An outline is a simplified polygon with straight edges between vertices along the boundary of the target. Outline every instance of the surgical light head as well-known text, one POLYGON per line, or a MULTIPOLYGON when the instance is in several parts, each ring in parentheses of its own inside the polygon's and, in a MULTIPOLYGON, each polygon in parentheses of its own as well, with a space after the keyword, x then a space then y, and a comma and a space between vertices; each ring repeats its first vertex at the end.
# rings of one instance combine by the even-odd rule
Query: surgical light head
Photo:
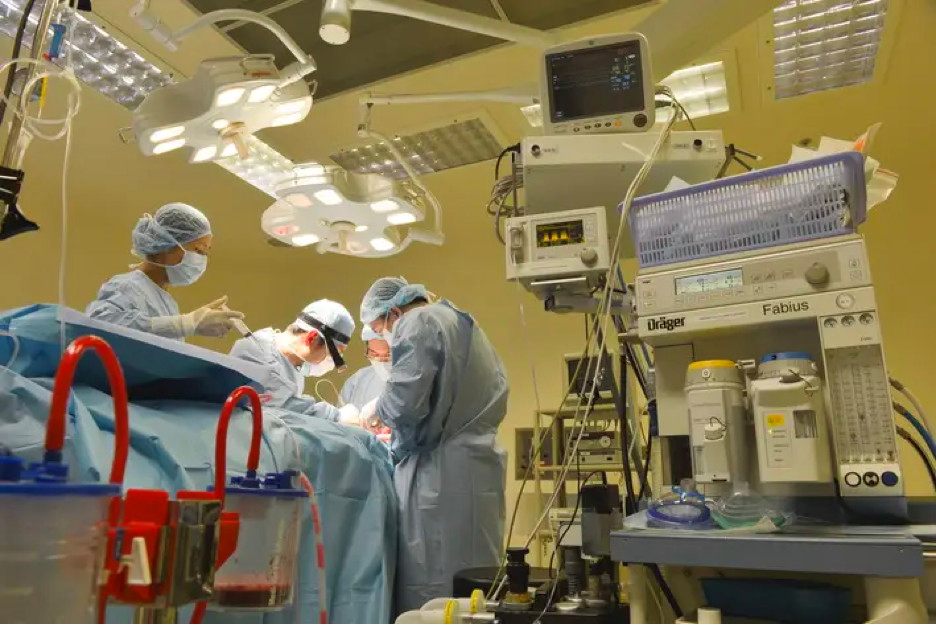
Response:
POLYGON ((375 174, 357 174, 335 167, 324 167, 315 162, 294 167, 292 176, 276 185, 275 192, 279 200, 268 208, 262 217, 261 226, 267 235, 297 247, 314 245, 320 253, 331 252, 362 257, 381 257, 398 253, 412 240, 417 230, 409 226, 425 219, 421 197, 407 184, 375 174))
POLYGON ((133 114, 132 129, 142 152, 146 155, 158 155, 185 147, 190 150, 190 162, 196 163, 212 161, 239 155, 243 158, 249 154, 245 136, 266 128, 283 126, 299 122, 308 114, 312 104, 312 97, 308 85, 303 82, 281 83, 281 76, 271 56, 252 55, 202 61, 194 78, 158 89, 145 98, 133 114))

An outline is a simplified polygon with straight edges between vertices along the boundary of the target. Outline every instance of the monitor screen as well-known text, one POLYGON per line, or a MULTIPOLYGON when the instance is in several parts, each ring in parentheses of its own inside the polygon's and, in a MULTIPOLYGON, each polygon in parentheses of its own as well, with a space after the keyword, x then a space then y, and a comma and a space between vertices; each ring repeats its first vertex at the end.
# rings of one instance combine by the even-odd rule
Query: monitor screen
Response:
POLYGON ((640 42, 635 40, 594 48, 550 54, 546 56, 546 70, 549 86, 551 121, 557 122, 609 115, 644 111, 645 107, 640 42))

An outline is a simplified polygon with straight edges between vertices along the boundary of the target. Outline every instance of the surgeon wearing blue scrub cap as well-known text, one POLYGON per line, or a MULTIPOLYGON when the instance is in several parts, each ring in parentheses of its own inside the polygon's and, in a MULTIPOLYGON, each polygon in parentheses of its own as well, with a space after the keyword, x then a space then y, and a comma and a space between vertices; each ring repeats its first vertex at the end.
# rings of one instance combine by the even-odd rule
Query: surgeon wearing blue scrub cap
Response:
POLYGON ((206 272, 213 236, 208 218, 194 207, 180 202, 161 206, 153 216, 146 214, 138 220, 132 233, 132 253, 143 261, 130 272, 114 276, 102 285, 95 300, 88 305, 86 313, 93 318, 174 339, 181 339, 194 335, 221 337, 233 329, 233 320, 244 318, 244 314, 227 309, 225 296, 186 314, 182 314, 175 300, 168 291, 170 287, 191 285, 206 272))
POLYGON ((402 278, 381 278, 365 293, 360 312, 360 320, 391 343, 391 375, 375 404, 363 413, 365 426, 384 425, 392 430, 391 451, 395 464, 394 482, 400 502, 400 531, 396 594, 397 611, 418 609, 430 599, 451 594, 453 575, 464 569, 498 565, 504 535, 506 468, 506 454, 496 444, 497 428, 506 415, 508 385, 505 370, 494 348, 472 316, 445 300, 433 303, 424 285, 411 284, 402 278))

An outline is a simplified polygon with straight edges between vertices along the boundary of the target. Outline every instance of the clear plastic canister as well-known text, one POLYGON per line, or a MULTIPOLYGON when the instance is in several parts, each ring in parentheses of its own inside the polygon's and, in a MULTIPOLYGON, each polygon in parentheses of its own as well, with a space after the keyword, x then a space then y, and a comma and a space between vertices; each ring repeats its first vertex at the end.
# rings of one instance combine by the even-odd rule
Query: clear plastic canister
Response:
POLYGON ((216 573, 211 607, 216 610, 276 611, 292 603, 298 562, 301 516, 308 508, 308 492, 291 487, 296 475, 291 471, 266 475, 261 486, 257 488, 243 487, 259 480, 234 478, 226 489, 225 510, 238 513, 240 524, 237 547, 234 553, 216 573))
POLYGON ((0 480, 0 623, 91 623, 95 621, 95 606, 106 543, 107 512, 110 499, 120 495, 120 486, 108 484, 71 484, 59 481, 24 482, 0 480))

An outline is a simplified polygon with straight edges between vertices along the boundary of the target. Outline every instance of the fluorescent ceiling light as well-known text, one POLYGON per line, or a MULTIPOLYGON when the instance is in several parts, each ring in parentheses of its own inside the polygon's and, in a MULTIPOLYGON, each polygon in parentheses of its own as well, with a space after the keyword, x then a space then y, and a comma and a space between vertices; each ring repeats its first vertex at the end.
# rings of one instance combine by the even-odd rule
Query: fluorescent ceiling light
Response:
POLYGON ((520 108, 521 112, 527 120, 531 127, 543 127, 543 122, 542 109, 540 104, 527 105, 520 108))
POLYGON ((370 228, 366 225, 357 225, 355 229, 356 232, 365 232, 370 228))
POLYGON ((332 206, 341 204, 343 200, 342 196, 335 189, 330 188, 319 190, 314 193, 314 197, 323 204, 332 206))
POLYGON ((235 143, 228 143, 222 148, 221 155, 220 153, 221 158, 227 158, 237 155, 237 149, 235 143))
MULTIPOLYGON (((431 173, 493 159, 501 152, 502 146, 480 118, 474 118, 437 128, 394 138, 395 146, 408 160, 417 174, 431 173)), ((335 163, 351 172, 365 174, 378 174, 399 180, 409 179, 407 173, 384 144, 377 143, 338 152, 330 156, 335 163)))
POLYGON ((212 123, 212 127, 216 130, 222 130, 226 128, 231 124, 229 120, 225 119, 217 119, 212 123))
MULTIPOLYGON (((690 118, 697 118, 729 111, 729 104, 725 68, 722 61, 710 63, 679 69, 662 80, 660 84, 667 86, 672 90, 676 98, 685 109, 690 118)), ((658 113, 658 119, 665 119, 664 113, 658 113)), ((669 107, 657 111, 668 113, 669 107)))
POLYGON ((876 58, 885 22, 888 0, 864 0, 849 2, 822 0, 789 0, 773 10, 774 40, 774 96, 779 99, 868 82, 873 77, 876 58))

